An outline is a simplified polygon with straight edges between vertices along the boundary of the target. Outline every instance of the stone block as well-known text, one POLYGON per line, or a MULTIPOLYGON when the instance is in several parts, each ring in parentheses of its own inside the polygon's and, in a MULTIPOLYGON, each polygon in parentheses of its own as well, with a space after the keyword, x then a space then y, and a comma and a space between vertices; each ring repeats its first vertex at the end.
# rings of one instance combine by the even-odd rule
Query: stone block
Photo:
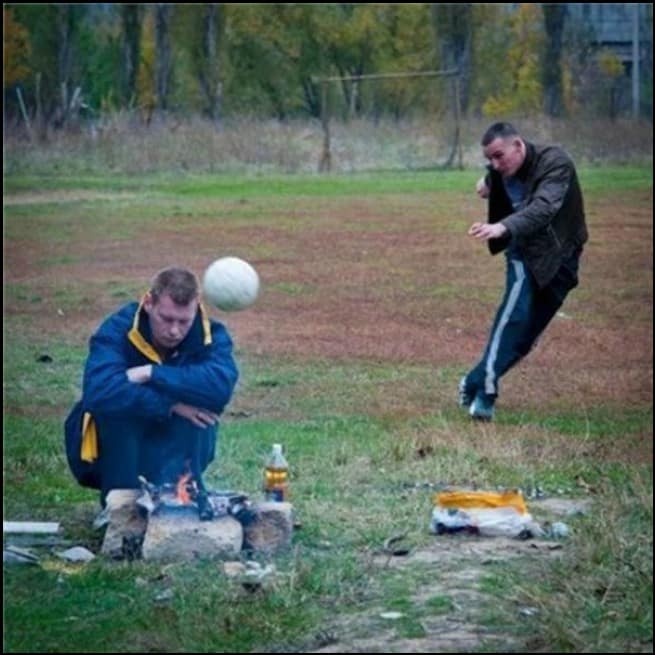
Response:
POLYGON ((243 546, 244 550, 266 553, 270 554, 290 547, 293 528, 293 508, 290 502, 273 502, 267 501, 252 505, 250 512, 250 519, 244 523, 244 541, 243 546))
POLYGON ((138 490, 130 489, 114 489, 107 494, 106 503, 108 515, 108 523, 100 553, 116 559, 135 559, 139 557, 140 549, 148 523, 147 515, 141 508, 137 506, 136 501, 142 493, 138 490))
POLYGON ((142 549, 142 555, 144 560, 171 561, 199 558, 232 557, 240 553, 243 542, 243 528, 237 520, 228 515, 201 522, 198 517, 198 509, 194 506, 181 506, 162 509, 150 515, 142 549))

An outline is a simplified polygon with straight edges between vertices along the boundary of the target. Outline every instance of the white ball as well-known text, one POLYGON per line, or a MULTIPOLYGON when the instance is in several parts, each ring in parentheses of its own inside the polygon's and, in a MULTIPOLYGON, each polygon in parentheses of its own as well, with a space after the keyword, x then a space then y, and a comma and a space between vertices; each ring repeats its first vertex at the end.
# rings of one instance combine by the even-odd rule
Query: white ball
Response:
POLYGON ((215 261, 206 269, 203 279, 203 294, 205 299, 220 310, 227 311, 235 311, 244 309, 253 304, 257 297, 260 285, 258 274, 250 264, 242 259, 235 257, 223 257, 215 261))

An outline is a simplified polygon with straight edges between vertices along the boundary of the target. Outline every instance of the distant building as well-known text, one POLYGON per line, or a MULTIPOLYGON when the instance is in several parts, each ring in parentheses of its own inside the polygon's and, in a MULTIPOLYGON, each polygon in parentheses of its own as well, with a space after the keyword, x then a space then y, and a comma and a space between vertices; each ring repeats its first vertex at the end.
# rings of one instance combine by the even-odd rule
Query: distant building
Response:
POLYGON ((631 75, 633 59, 633 44, 637 36, 641 61, 646 51, 652 53, 652 4, 642 3, 567 3, 568 13, 568 18, 571 24, 584 29, 589 35, 592 45, 599 48, 607 48, 613 51, 623 64, 627 75, 631 75), (635 17, 635 11, 638 7, 639 14, 635 17))

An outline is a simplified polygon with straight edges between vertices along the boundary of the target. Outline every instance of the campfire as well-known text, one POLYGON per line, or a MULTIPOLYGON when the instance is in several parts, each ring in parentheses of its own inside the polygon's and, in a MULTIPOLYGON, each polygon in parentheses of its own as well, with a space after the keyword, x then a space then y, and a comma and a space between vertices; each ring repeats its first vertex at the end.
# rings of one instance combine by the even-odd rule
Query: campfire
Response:
POLYGON ((101 551, 117 559, 142 559, 176 560, 182 558, 216 556, 237 556, 242 550, 268 552, 289 546, 293 524, 289 503, 252 503, 245 494, 232 491, 208 490, 200 477, 188 467, 176 480, 155 485, 144 477, 139 478, 141 489, 114 489, 107 496, 110 518, 101 551))
POLYGON ((292 509, 289 503, 270 502, 252 503, 245 494, 232 491, 208 490, 198 476, 186 471, 177 481, 155 484, 143 477, 138 478, 142 489, 117 489, 110 491, 107 497, 107 505, 110 509, 110 516, 101 551, 116 559, 143 559, 176 561, 182 558, 213 557, 219 554, 224 557, 236 557, 243 551, 254 552, 272 552, 290 545, 293 526, 292 509))
POLYGON ((180 503, 184 505, 192 503, 192 493, 196 498, 198 487, 192 479, 191 473, 189 472, 182 475, 179 480, 176 486, 176 496, 180 503))
POLYGON ((197 512, 198 518, 202 521, 207 521, 227 515, 232 515, 244 524, 247 520, 250 504, 246 495, 231 491, 221 491, 207 490, 202 481, 195 477, 188 471, 181 475, 177 483, 165 483, 161 485, 155 485, 141 476, 139 480, 142 488, 142 495, 136 502, 151 515, 177 512, 197 512))

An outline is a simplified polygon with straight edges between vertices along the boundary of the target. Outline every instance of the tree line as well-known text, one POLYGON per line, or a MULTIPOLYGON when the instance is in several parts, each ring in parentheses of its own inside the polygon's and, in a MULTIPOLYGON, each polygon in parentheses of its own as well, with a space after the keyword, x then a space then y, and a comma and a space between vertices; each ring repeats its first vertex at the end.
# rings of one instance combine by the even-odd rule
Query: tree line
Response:
MULTIPOLYGON (((322 115, 321 78, 340 77, 330 88, 330 109, 346 118, 389 115, 397 118, 452 107, 454 87, 446 81, 393 78, 373 84, 356 79, 371 74, 457 69, 457 104, 463 115, 525 114, 539 112, 556 117, 592 112, 614 116, 621 114, 626 78, 622 64, 611 51, 596 52, 589 26, 572 23, 565 3, 493 4, 380 4, 376 3, 178 4, 4 4, 5 121, 29 121, 42 126, 62 127, 81 117, 96 117, 108 112, 135 110, 147 123, 158 113, 186 115, 201 114, 218 123, 233 115, 284 119, 322 115)), ((646 61, 645 79, 652 90, 652 54, 646 61)))

